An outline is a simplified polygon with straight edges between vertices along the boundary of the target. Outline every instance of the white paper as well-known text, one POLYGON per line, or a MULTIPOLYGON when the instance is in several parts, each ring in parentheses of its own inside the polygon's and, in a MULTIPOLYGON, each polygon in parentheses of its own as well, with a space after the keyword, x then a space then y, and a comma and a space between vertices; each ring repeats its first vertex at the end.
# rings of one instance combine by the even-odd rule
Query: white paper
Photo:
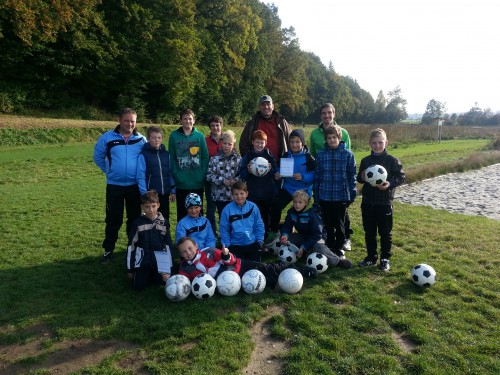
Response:
POLYGON ((281 158, 280 165, 280 175, 283 177, 292 177, 294 172, 294 159, 292 158, 281 158))
POLYGON ((160 273, 171 273, 171 269, 172 263, 171 255, 169 251, 155 251, 154 253, 156 258, 158 271, 160 273))

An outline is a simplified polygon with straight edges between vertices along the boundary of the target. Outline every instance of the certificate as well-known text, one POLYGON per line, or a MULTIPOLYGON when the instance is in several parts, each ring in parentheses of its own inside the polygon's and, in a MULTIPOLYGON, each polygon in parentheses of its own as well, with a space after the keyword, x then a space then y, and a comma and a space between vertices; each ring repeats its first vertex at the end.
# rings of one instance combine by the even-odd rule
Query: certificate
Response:
POLYGON ((280 163, 280 175, 283 177, 292 177, 294 172, 294 159, 292 158, 281 158, 280 163))

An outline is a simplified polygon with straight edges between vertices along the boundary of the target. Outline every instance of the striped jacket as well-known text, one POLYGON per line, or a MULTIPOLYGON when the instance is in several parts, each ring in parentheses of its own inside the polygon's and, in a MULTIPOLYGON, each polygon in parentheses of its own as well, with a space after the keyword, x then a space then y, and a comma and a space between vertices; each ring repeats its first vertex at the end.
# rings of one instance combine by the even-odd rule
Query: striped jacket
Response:
POLYGON ((208 168, 207 181, 211 183, 212 187, 212 196, 214 201, 221 202, 228 202, 232 200, 231 189, 224 184, 224 180, 234 179, 238 181, 239 177, 237 177, 241 158, 234 150, 229 156, 226 156, 221 149, 218 154, 210 158, 208 168))

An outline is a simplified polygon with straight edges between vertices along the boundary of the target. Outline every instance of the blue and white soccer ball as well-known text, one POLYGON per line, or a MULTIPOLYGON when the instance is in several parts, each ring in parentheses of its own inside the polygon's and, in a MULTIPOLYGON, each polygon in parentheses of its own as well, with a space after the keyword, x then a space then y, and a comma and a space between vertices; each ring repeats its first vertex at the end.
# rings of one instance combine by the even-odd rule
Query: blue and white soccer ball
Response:
POLYGON ((306 261, 307 266, 316 269, 318 273, 322 273, 326 271, 328 268, 328 260, 326 256, 322 254, 317 252, 312 252, 308 257, 306 261))
POLYGON ((289 294, 294 294, 300 291, 303 285, 303 277, 301 273, 297 270, 293 268, 287 268, 281 272, 278 278, 278 284, 282 291, 289 294))
POLYGON ((383 166, 379 165, 373 165, 369 167, 368 167, 365 172, 365 181, 369 183, 371 186, 375 187, 383 183, 387 180, 387 172, 385 168, 383 166))
POLYGON ((260 293, 265 289, 266 285, 266 279, 264 275, 261 271, 254 269, 248 271, 242 276, 241 281, 242 287, 245 292, 249 294, 256 294, 260 293))
POLYGON ((249 169, 252 174, 259 177, 262 176, 266 175, 269 171, 270 169, 268 160, 262 157, 257 157, 253 159, 252 159, 249 164, 249 169))
POLYGON ((411 272, 412 280, 416 285, 423 287, 430 287, 436 282, 437 278, 436 272, 432 266, 425 264, 419 264, 412 268, 411 272))
POLYGON ((166 281, 165 290, 166 297, 170 300, 176 302, 183 301, 188 297, 191 292, 191 282, 187 277, 183 275, 178 274, 172 276, 166 281))
POLYGON ((237 294, 241 288, 241 279, 239 275, 233 271, 229 270, 221 273, 217 278, 217 289, 221 295, 228 296, 233 296, 237 294))
POLYGON ((281 261, 285 263, 294 263, 297 261, 297 257, 296 253, 292 251, 289 247, 285 245, 281 245, 278 255, 281 261))
POLYGON ((211 297, 214 295, 216 288, 216 281, 209 273, 203 273, 198 275, 193 279, 191 289, 194 296, 199 299, 206 299, 211 297))

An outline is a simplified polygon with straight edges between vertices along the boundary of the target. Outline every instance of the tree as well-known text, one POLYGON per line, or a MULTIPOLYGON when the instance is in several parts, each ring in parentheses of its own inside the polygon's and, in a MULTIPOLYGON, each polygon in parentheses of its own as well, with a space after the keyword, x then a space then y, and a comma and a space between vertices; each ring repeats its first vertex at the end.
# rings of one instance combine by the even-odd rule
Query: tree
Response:
POLYGON ((431 99, 428 103, 426 107, 426 110, 421 119, 422 124, 431 124, 434 118, 442 118, 445 114, 447 109, 446 108, 446 103, 433 99, 431 99))
POLYGON ((407 111, 406 110, 407 100, 402 97, 402 89, 398 86, 392 90, 388 92, 388 103, 385 109, 385 119, 387 123, 394 124, 399 122, 404 119, 408 117, 407 111))

